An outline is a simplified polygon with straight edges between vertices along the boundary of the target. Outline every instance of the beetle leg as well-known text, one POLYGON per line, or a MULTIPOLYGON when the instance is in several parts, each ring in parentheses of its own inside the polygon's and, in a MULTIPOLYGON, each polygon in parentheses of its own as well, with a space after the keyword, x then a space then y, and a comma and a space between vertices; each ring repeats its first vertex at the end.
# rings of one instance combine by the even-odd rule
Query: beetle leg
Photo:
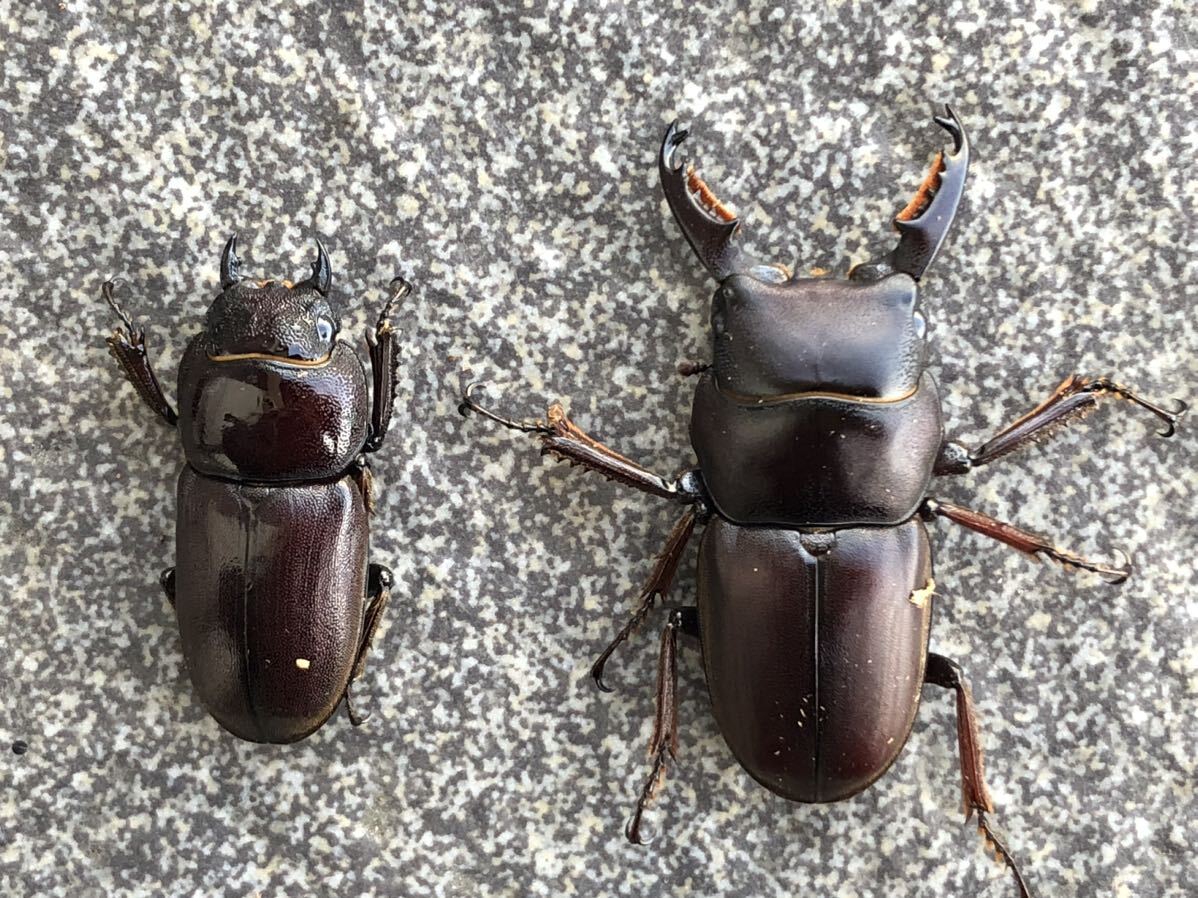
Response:
POLYGON ((703 494, 696 477, 689 474, 675 480, 669 480, 648 470, 591 437, 572 422, 559 401, 549 404, 546 423, 540 420, 520 421, 502 417, 486 409, 473 396, 484 384, 472 383, 467 387, 459 404, 459 412, 464 416, 472 411, 511 429, 537 435, 542 443, 542 454, 549 454, 602 474, 607 478, 663 498, 674 499, 685 504, 702 504, 703 494))
POLYGON ((1030 891, 1016 862, 999 834, 992 828, 988 815, 994 812, 993 802, 984 781, 983 756, 978 726, 968 682, 957 664, 944 656, 934 653, 928 653, 924 682, 955 690, 956 698, 957 730, 962 781, 962 799, 967 821, 976 813, 979 832, 996 857, 1010 869, 1020 890, 1020 898, 1030 898, 1030 891))
POLYGON ((1091 560, 1056 547, 1042 537, 976 511, 927 497, 921 507, 921 515, 929 520, 933 517, 943 517, 1032 556, 1043 556, 1062 565, 1068 569, 1076 568, 1096 573, 1109 583, 1114 585, 1124 582, 1130 575, 1132 569, 1131 560, 1120 550, 1125 559, 1121 568, 1091 560))
POLYGON ((119 281, 107 281, 102 286, 102 296, 125 326, 116 328, 106 340, 110 352, 120 365, 125 376, 133 386, 144 403, 170 426, 174 427, 177 423, 177 413, 166 398, 151 365, 146 348, 144 330, 136 326, 130 317, 116 301, 114 294, 119 281))
MULTIPOLYGON (((936 473, 961 473, 971 468, 989 463, 1031 442, 1037 442, 1054 431, 1095 410, 1100 398, 1109 397, 1124 399, 1150 412, 1164 423, 1165 429, 1158 432, 1161 437, 1171 437, 1187 407, 1181 400, 1175 400, 1177 408, 1171 411, 1145 399, 1126 387, 1106 377, 1089 378, 1074 373, 1064 379, 1044 402, 1010 424, 965 457, 946 459, 943 454, 936 473)), ((960 445, 947 442, 946 447, 960 445)))
POLYGON ((363 630, 354 665, 344 695, 347 713, 353 726, 359 726, 368 719, 369 714, 359 715, 354 710, 351 695, 351 686, 363 673, 370 646, 390 599, 390 588, 393 582, 392 572, 384 566, 372 563, 369 570, 368 601, 364 617, 363 630))
POLYGON ((641 626, 659 598, 665 597, 673 582, 680 560, 694 530, 698 514, 695 508, 691 506, 675 524, 663 549, 649 577, 639 593, 637 606, 632 616, 620 630, 594 663, 590 671, 597 687, 604 692, 613 691, 604 683, 603 674, 606 663, 619 645, 641 626))
POLYGON ((397 379, 398 356, 397 333, 391 318, 395 305, 412 292, 412 285, 400 276, 391 281, 392 294, 381 310, 373 331, 368 331, 366 337, 372 372, 372 409, 370 435, 364 448, 368 452, 375 452, 381 447, 388 429, 393 409, 397 379))
POLYGON ((167 597, 170 604, 174 607, 176 599, 176 576, 174 567, 168 567, 160 574, 159 581, 167 597))
POLYGON ((676 608, 671 613, 662 633, 657 675, 657 693, 654 729, 649 745, 649 754, 652 759, 651 772, 641 791, 634 812, 625 829, 626 837, 634 844, 647 844, 641 830, 644 811, 654 799, 662 784, 669 762, 676 760, 678 744, 677 699, 677 635, 683 624, 683 613, 676 608))

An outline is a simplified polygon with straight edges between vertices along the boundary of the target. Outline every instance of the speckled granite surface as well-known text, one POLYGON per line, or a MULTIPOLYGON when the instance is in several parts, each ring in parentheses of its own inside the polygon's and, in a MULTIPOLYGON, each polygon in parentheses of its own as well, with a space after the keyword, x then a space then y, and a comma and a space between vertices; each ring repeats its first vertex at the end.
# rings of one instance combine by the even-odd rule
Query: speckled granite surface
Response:
MULTIPOLYGON (((653 158, 665 123, 677 114, 696 126, 690 151, 747 222, 762 254, 840 270, 891 245, 886 222, 914 188, 941 134, 929 121, 934 101, 957 104, 976 147, 965 207, 922 293, 951 431, 974 442, 1040 400, 1066 372, 1111 373, 1157 397, 1198 395, 1195 322, 1195 37, 1188 3, 974 3, 926 4, 669 4, 499 8, 297 4, 0 4, 0 310, 0 771, 0 892, 15 895, 836 895, 1013 895, 961 821, 950 699, 930 689, 908 748, 887 777, 857 799, 828 807, 792 806, 757 787, 733 762, 710 716, 697 654, 681 659, 681 757, 652 818, 663 834, 650 850, 625 845, 620 830, 645 773, 656 637, 641 635, 611 666, 612 697, 593 692, 584 672, 630 604, 674 513, 654 500, 540 459, 532 445, 453 413, 459 382, 479 376, 506 384, 491 399, 520 414, 566 396, 579 423, 664 473, 692 463, 686 433, 690 384, 673 372, 679 360, 705 358, 708 285, 673 225, 657 190, 653 158), (170 373, 214 290, 219 248, 238 227, 249 271, 286 277, 302 271, 317 235, 329 244, 352 330, 360 332, 397 271, 420 285, 406 309, 397 432, 376 468, 382 488, 372 552, 396 570, 399 591, 361 691, 375 718, 356 731, 340 716, 307 742, 283 748, 237 743, 206 716, 189 689, 173 619, 154 579, 173 551, 173 482, 181 456, 172 434, 151 422, 103 349, 111 320, 97 293, 104 275, 123 274, 162 371, 170 373)), ((1138 574, 1121 589, 1035 563, 944 523, 933 526, 941 594, 933 646, 961 662, 975 685, 999 818, 1041 896, 1198 896, 1193 874, 1196 704, 1195 437, 1154 438, 1151 418, 1111 406, 1051 442, 936 490, 1098 554, 1122 545, 1136 554, 1138 574)), ((693 548, 675 595, 694 595, 693 548)))

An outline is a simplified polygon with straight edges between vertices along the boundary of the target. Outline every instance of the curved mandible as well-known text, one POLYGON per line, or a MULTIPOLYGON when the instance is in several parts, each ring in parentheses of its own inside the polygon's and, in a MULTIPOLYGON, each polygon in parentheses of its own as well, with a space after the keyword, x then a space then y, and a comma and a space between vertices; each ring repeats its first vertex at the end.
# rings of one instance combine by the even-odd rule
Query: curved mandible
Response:
POLYGON ((327 296, 331 285, 332 275, 331 264, 326 250, 319 238, 316 238, 317 258, 312 264, 312 273, 310 277, 294 286, 298 288, 303 287, 310 287, 316 290, 323 296, 327 296))
POLYGON ((713 277, 721 281, 734 273, 745 272, 758 264, 744 253, 733 239, 740 226, 738 218, 722 204, 690 164, 684 161, 674 164, 677 149, 687 138, 689 130, 679 129, 676 120, 667 129, 659 156, 659 171, 663 192, 673 215, 696 256, 713 277))
POLYGON ((954 220, 964 189, 970 156, 970 143, 960 120, 951 107, 945 104, 945 116, 935 116, 933 120, 953 137, 953 153, 938 152, 927 175, 910 202, 896 216, 893 223, 900 236, 899 244, 883 259, 855 267, 849 276, 855 279, 874 280, 895 272, 903 272, 918 280, 934 260, 954 220))
POLYGON ((222 291, 227 289, 239 282, 240 278, 240 261, 236 254, 237 233, 235 232, 228 240, 222 254, 220 265, 220 284, 222 291))

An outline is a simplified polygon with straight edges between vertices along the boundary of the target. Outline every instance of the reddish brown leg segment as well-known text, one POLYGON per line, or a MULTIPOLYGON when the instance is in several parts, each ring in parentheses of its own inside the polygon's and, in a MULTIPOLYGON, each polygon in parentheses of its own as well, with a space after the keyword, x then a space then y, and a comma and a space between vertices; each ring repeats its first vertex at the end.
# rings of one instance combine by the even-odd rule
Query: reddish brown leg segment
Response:
POLYGON ((678 566, 687 544, 693 533, 698 515, 693 507, 685 512, 675 525, 649 577, 639 593, 637 606, 632 616, 604 650, 592 666, 591 673, 598 688, 606 693, 611 691, 602 678, 605 665, 617 647, 641 626, 659 598, 664 598, 672 585, 678 566))
POLYGON ((387 432, 392 414, 397 379, 398 353, 398 333, 391 318, 396 304, 411 293, 412 285, 398 276, 390 283, 391 295, 379 315, 374 330, 367 332, 366 341, 371 362, 372 378, 372 405, 370 434, 364 451, 373 452, 380 448, 387 432))
POLYGON ((1011 870, 1019 889, 1020 898, 1031 898, 1031 893, 1019 868, 1001 836, 993 828, 987 815, 994 812, 993 803, 984 781, 983 760, 978 726, 969 685, 957 664, 946 657, 929 652, 926 667, 925 682, 954 690, 956 697, 957 730, 962 781, 963 807, 967 822, 976 812, 979 832, 996 858, 1011 870))
POLYGON ((1106 377, 1091 378, 1073 374, 1064 379, 1047 399, 1031 411, 1014 421, 976 449, 967 450, 955 443, 947 443, 936 472, 941 474, 962 473, 974 467, 983 465, 1002 457, 1030 443, 1039 441, 1072 421, 1080 419, 1096 408, 1100 399, 1106 397, 1122 399, 1137 405, 1153 414, 1164 423, 1165 429, 1159 432, 1162 437, 1171 437, 1187 407, 1184 402, 1175 399, 1176 409, 1171 411, 1145 399, 1126 387, 1106 377))
POLYGON ((649 754, 652 759, 651 772, 642 789, 632 817, 625 828, 626 836, 633 844, 647 844, 641 831, 644 811, 654 799, 663 781, 669 762, 676 760, 678 743, 677 708, 677 635, 682 626, 683 616, 681 611, 673 610, 662 633, 657 675, 657 694, 654 730, 649 745, 649 754))
POLYGON ((1126 560, 1122 567, 1115 567, 1088 559, 1056 547, 1043 537, 1037 535, 973 510, 928 498, 924 502, 920 512, 925 518, 942 517, 1010 546, 1029 555, 1046 557, 1070 569, 1076 568, 1096 573, 1112 584, 1123 583, 1131 573, 1130 559, 1126 560))
POLYGON ((105 300, 125 326, 118 327, 106 341, 113 356, 118 362, 125 376, 133 386, 144 403, 168 425, 174 427, 177 422, 177 413, 166 398, 149 360, 145 342, 145 332, 132 321, 115 299, 116 281, 109 281, 102 284, 102 293, 105 300))
POLYGON ((519 421, 499 416, 480 405, 472 396, 483 386, 476 382, 468 386, 459 405, 459 412, 464 415, 472 411, 508 428, 537 435, 541 438, 543 454, 550 454, 604 475, 607 479, 616 481, 654 495, 687 503, 697 503, 701 497, 686 481, 669 480, 646 469, 593 438, 572 422, 560 403, 554 402, 548 408, 547 423, 539 420, 519 421))

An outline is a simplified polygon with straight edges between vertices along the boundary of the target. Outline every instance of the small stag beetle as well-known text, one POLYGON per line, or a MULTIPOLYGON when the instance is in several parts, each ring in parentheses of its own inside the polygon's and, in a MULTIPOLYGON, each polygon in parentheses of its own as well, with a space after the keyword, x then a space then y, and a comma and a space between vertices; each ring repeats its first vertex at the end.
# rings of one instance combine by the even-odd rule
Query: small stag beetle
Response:
POLYGON ((164 571, 160 581, 176 612, 185 660, 195 689, 212 716, 235 736, 254 742, 290 743, 307 737, 326 721, 344 698, 349 719, 357 727, 365 718, 354 711, 349 688, 363 671, 369 647, 390 596, 391 571, 368 560, 372 483, 366 455, 381 447, 392 415, 397 367, 397 339, 391 313, 412 287, 399 277, 367 340, 373 377, 371 400, 362 363, 351 347, 338 340, 340 310, 329 295, 333 271, 320 241, 311 276, 300 282, 243 279, 234 236, 227 243, 220 263, 220 291, 207 312, 204 329, 188 343, 178 372, 179 414, 168 403, 150 364, 144 334, 116 302, 114 281, 103 284, 103 296, 122 322, 106 343, 142 400, 164 423, 179 430, 186 460, 177 484, 176 567, 164 571))
POLYGON ((963 193, 970 147, 958 117, 948 108, 936 121, 953 138, 952 152, 939 153, 910 204, 897 215, 898 244, 886 257, 851 269, 846 279, 797 277, 781 264, 762 264, 745 253, 735 238, 740 224, 690 166, 675 165, 674 155, 688 132, 669 127, 659 157, 660 177, 669 208, 698 259, 719 284, 712 303, 713 361, 681 366, 680 373, 698 376, 689 433, 699 465, 673 480, 656 475, 584 433, 555 402, 545 422, 509 420, 484 409, 474 397, 479 384, 468 387, 460 407, 541 439, 543 451, 685 507, 639 597, 639 606, 591 668, 600 689, 606 660, 668 592, 687 542, 700 524, 696 607, 671 608, 661 637, 655 725, 650 747, 652 768, 625 833, 634 844, 642 841, 642 815, 677 752, 676 656, 678 631, 698 637, 714 715, 732 753, 749 774, 770 791, 796 802, 830 802, 852 797, 880 777, 899 754, 911 733, 924 682, 954 691, 964 803, 990 848, 1011 870, 1023 898, 1029 891, 1011 854, 991 823, 994 807, 983 778, 979 733, 968 684, 956 662, 928 650, 935 583, 925 521, 943 517, 1022 551, 1121 582, 1131 570, 1078 557, 1023 529, 928 496, 932 476, 959 474, 998 459, 1088 411, 1103 397, 1126 399, 1164 420, 1170 436, 1185 405, 1169 412, 1106 378, 1067 377, 1045 401, 975 449, 944 439, 938 387, 925 368, 925 322, 917 307, 917 282, 939 251, 963 193))

